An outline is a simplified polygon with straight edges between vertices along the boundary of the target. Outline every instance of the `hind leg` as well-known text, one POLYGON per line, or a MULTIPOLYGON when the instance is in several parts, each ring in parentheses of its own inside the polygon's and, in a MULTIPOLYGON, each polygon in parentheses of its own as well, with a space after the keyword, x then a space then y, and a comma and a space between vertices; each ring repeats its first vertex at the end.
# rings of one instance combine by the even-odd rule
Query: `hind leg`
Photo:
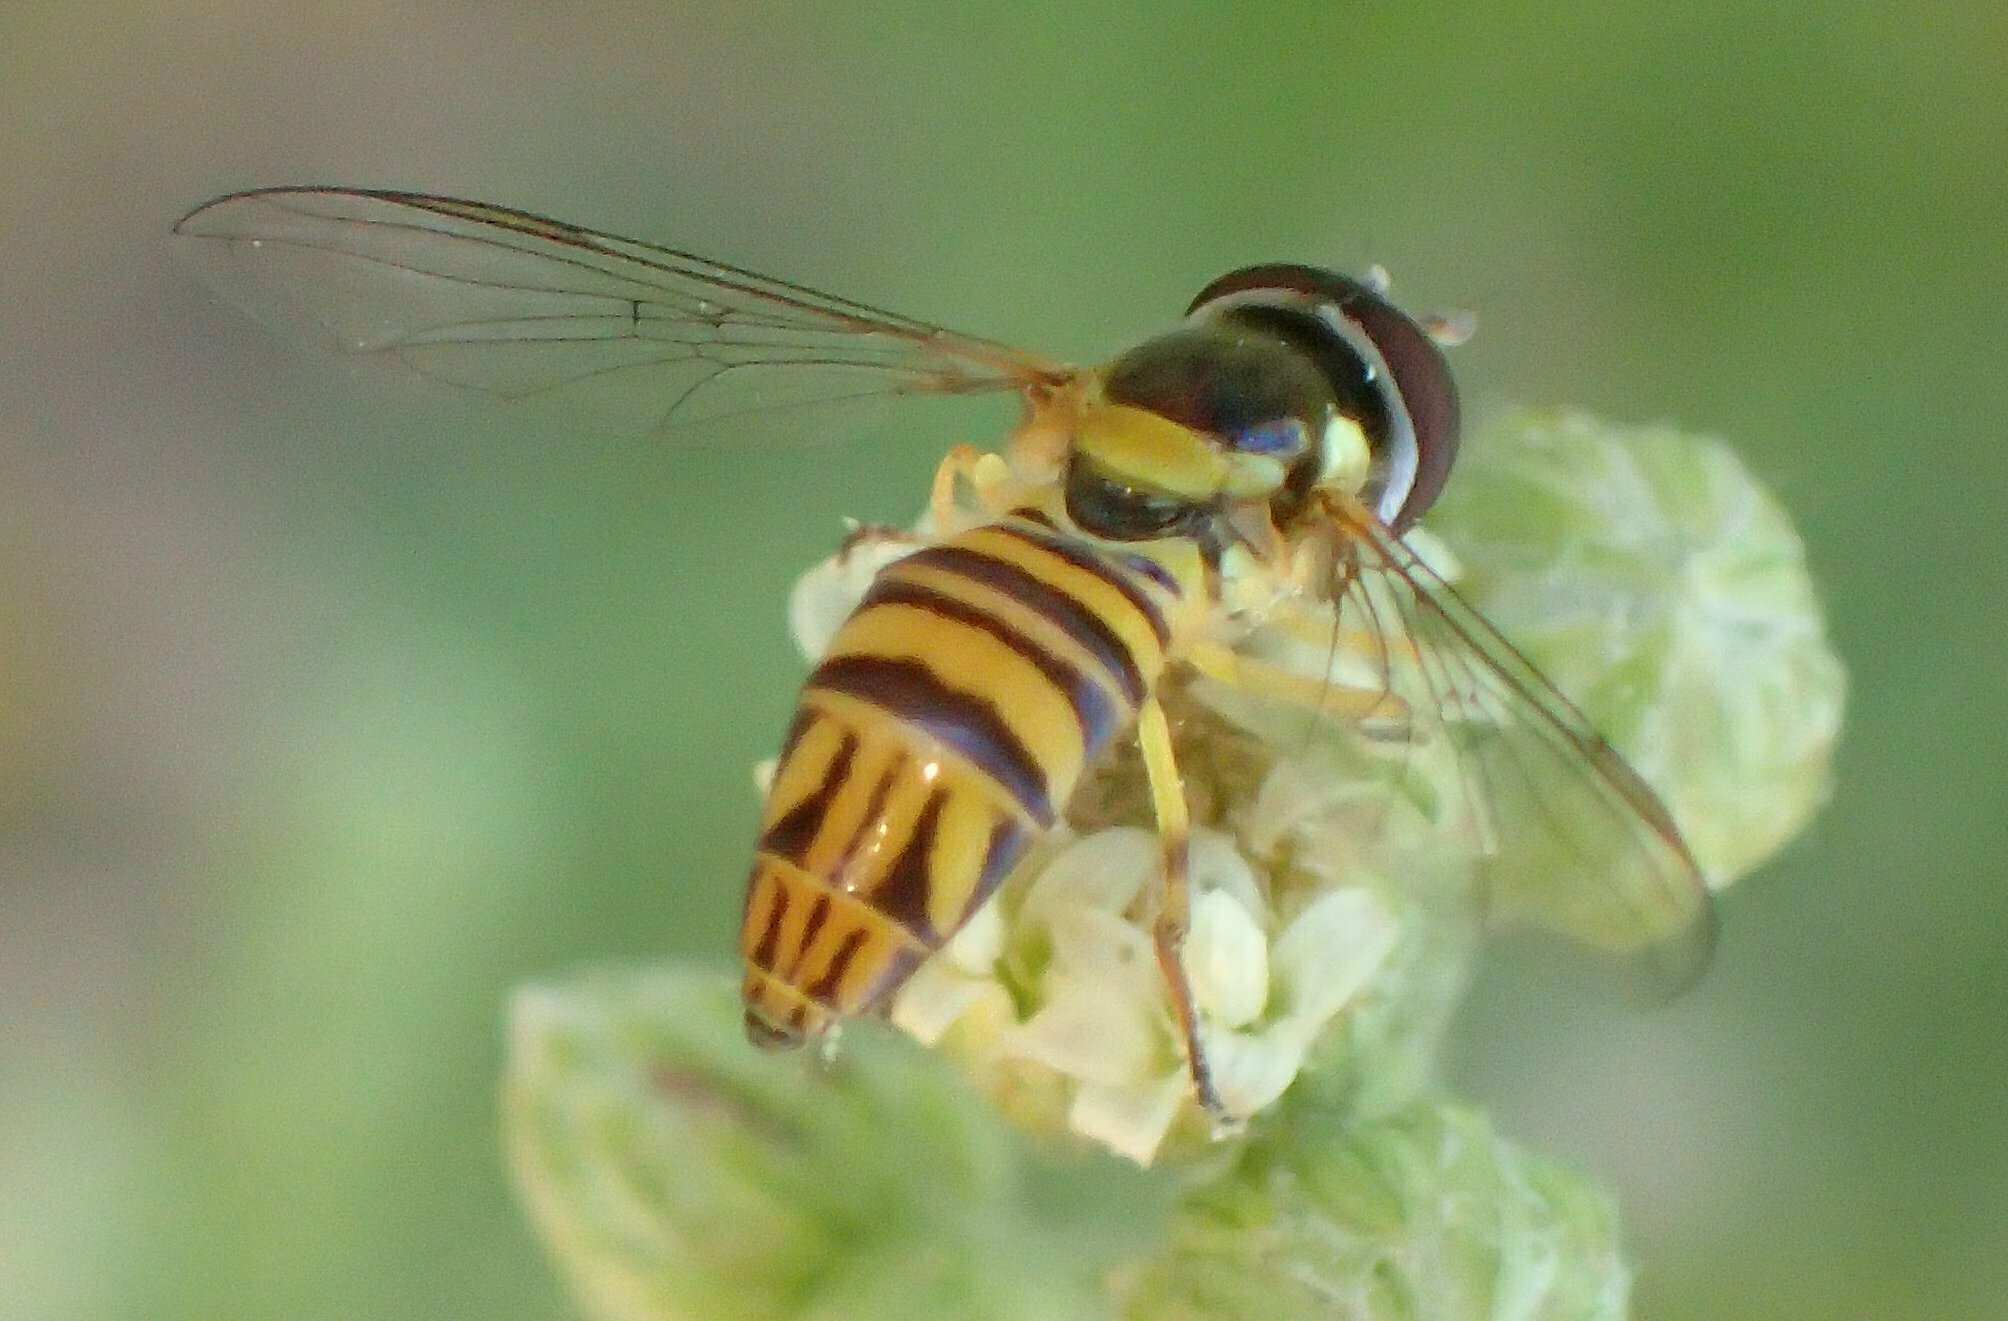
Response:
POLYGON ((1139 714, 1138 737, 1150 787, 1160 842, 1162 883, 1152 931, 1155 950, 1177 1020, 1195 1094, 1201 1105, 1218 1124, 1231 1121, 1216 1090, 1201 1038, 1191 986, 1179 953, 1190 924, 1189 813, 1173 750, 1169 725, 1161 704, 1154 697, 1146 700, 1139 714))

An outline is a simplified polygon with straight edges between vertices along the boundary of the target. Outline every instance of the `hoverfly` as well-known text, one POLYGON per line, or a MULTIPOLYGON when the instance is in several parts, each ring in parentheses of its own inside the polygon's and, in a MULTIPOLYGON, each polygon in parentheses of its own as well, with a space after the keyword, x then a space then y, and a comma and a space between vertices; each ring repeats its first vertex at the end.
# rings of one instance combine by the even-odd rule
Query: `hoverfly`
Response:
MULTIPOLYGON (((883 568, 806 683, 767 796, 746 897, 742 942, 746 1030, 764 1048, 799 1047, 844 1018, 883 1011, 900 987, 993 893, 1103 753, 1127 740, 1142 754, 1163 851, 1154 940, 1200 1099, 1218 1114, 1178 948, 1186 924, 1188 814, 1160 689, 1167 674, 1196 673, 1366 728, 1391 710, 1467 742, 1474 789, 1499 811, 1492 847, 1530 838, 1609 862, 1551 896, 1551 926, 1682 980, 1697 971, 1712 940, 1713 914, 1702 874, 1658 798, 1567 700, 1403 540, 1447 480, 1459 438, 1459 399, 1440 347, 1375 284, 1299 264, 1246 267, 1208 284, 1173 327, 1093 368, 1079 368, 715 261, 488 204, 389 191, 286 187, 219 197, 180 220, 174 232, 209 258, 215 282, 255 311, 304 317, 350 352, 391 356, 428 377, 514 396, 617 373, 657 383, 663 422, 723 428, 744 414, 821 400, 1010 392, 1024 409, 1005 451, 1028 496, 883 568), (1380 682, 1353 691, 1311 682, 1234 650, 1223 564, 1252 561, 1372 636, 1383 660, 1380 682)), ((977 455, 964 445, 944 459, 933 494, 942 514, 977 455)))

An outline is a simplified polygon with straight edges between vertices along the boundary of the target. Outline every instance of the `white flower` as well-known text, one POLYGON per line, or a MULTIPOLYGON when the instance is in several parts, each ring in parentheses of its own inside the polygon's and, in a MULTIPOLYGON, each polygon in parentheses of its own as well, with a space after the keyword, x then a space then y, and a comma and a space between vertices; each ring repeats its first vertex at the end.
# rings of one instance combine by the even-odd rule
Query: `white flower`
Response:
MULTIPOLYGON (((1191 1082, 1146 918, 1160 863, 1156 836, 1140 828, 1113 827, 1073 840, 1025 880, 1003 944, 986 921, 979 938, 966 931, 901 996, 893 1018, 924 1040, 938 1041, 951 1022, 979 1004, 1027 1002, 1030 1012, 972 1044, 976 1053, 1035 1064, 1059 1076, 1066 1084, 1066 1121, 1073 1130, 1141 1163, 1149 1163, 1177 1119, 1190 1108, 1191 1082)), ((1311 1045, 1385 959, 1398 933, 1394 916, 1375 895, 1358 887, 1338 889, 1315 898, 1286 922, 1273 912, 1251 865, 1230 835, 1202 828, 1192 836, 1193 919, 1183 952, 1213 1080, 1230 1115, 1246 1119, 1273 1104, 1299 1072, 1311 1045)))
POLYGON ((992 1017, 1001 1009, 1008 1009, 1008 996, 994 975, 1002 950, 1004 927, 998 904, 985 904, 942 950, 915 973, 894 1005, 892 1017, 896 1025, 927 1046, 937 1045, 951 1026, 980 1006, 991 1012, 984 1017, 992 1017))
POLYGON ((788 609, 789 631, 804 656, 812 661, 821 658, 839 627, 855 609, 879 571, 925 544, 918 536, 887 528, 852 525, 839 552, 800 575, 791 592, 788 609))

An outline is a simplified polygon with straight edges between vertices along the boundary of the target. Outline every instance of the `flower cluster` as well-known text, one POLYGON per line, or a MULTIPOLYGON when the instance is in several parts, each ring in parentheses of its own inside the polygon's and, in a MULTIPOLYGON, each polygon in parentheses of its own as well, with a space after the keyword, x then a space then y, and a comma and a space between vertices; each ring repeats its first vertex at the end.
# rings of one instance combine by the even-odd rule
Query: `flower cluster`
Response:
MULTIPOLYGON (((947 1043, 1026 1114, 1039 1102, 1065 1101, 1065 1121, 1075 1131, 1146 1164, 1188 1103, 1191 1086, 1148 931, 1133 917, 1158 876, 1159 854, 1153 833, 1133 826, 1113 826, 1060 841, 1005 903, 992 905, 904 990, 893 1020, 927 1044, 947 1043), (1043 1069, 1064 1086, 1041 1088, 1035 1074, 1043 1069)), ((1183 958, 1201 1020, 1202 1041, 1223 1103, 1231 1116, 1252 1117, 1279 1098, 1330 1021, 1387 959, 1396 938, 1395 917, 1370 889, 1351 885, 1322 895, 1287 917, 1277 912, 1234 837, 1205 828, 1192 837, 1193 907, 1183 958)))

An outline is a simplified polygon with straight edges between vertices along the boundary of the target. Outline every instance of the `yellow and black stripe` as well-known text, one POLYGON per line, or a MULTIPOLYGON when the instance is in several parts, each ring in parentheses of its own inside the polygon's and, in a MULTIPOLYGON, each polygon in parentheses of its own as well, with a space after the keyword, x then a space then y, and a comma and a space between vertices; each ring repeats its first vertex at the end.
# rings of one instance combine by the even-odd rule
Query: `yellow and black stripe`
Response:
POLYGON ((1172 575, 1150 558, 1108 551, 1058 530, 1040 514, 1026 510, 909 555, 883 570, 806 685, 768 796, 748 892, 742 939, 748 1032, 764 1046, 798 1045, 839 1018, 879 1010, 925 958, 960 929, 1042 832, 1052 826, 1087 766, 1132 723, 1165 666, 1180 589, 1172 575))

